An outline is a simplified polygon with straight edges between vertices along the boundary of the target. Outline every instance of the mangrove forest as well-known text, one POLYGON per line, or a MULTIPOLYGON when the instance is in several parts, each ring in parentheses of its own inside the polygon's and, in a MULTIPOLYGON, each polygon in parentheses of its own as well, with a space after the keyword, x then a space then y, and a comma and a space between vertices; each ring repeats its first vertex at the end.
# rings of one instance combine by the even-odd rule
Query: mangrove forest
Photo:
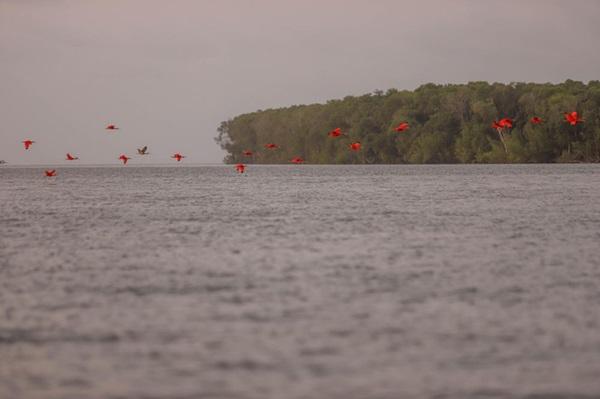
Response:
POLYGON ((581 82, 568 80, 561 84, 471 82, 467 84, 425 84, 413 91, 393 89, 328 101, 324 104, 298 105, 243 114, 221 123, 215 140, 227 152, 225 163, 287 163, 291 160, 317 164, 402 163, 543 163, 566 162, 600 162, 600 81, 581 82))

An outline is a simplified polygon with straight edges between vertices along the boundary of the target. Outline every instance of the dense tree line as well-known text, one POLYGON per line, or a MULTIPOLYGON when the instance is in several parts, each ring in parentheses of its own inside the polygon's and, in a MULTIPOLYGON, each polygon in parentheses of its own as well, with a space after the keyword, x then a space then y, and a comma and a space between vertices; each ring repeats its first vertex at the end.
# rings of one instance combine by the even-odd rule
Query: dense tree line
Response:
POLYGON ((293 157, 300 156, 310 163, 449 163, 600 162, 600 81, 582 82, 568 80, 560 84, 513 83, 509 84, 477 82, 444 85, 426 84, 413 91, 387 90, 355 97, 351 96, 321 104, 303 105, 259 111, 241 115, 220 124, 216 141, 228 154, 224 161, 228 163, 288 163, 293 157), (514 119, 514 126, 504 132, 504 144, 491 123, 505 117, 514 119), (585 122, 573 125, 566 122, 564 112, 577 111, 585 122), (340 138, 330 138, 327 132, 339 127, 348 135, 340 138), (349 151, 348 144, 352 141, 362 142, 362 151, 349 151), (404 121, 409 123, 410 129, 399 133, 394 128, 404 121), (280 147, 275 150, 264 150, 265 143, 275 143, 280 147), (537 124, 530 122, 533 117, 541 117, 542 123, 537 124), (244 155, 243 151, 251 151, 253 155, 244 155))

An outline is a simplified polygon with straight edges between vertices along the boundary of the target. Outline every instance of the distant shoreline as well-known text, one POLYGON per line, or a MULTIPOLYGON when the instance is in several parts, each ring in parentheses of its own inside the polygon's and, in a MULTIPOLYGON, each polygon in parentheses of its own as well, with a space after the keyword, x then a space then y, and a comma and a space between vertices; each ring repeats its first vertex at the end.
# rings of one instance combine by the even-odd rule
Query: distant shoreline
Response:
MULTIPOLYGON (((430 163, 416 164, 398 163, 394 164, 390 163, 386 164, 315 164, 307 163, 303 165, 283 164, 250 164, 251 167, 294 167, 300 169, 304 167, 371 167, 394 166, 419 167, 446 166, 474 166, 478 167, 487 166, 524 166, 541 165, 554 166, 577 165, 600 165, 600 163, 594 162, 556 162, 554 163, 471 163, 467 164, 461 163, 430 163)), ((179 168, 202 167, 224 167, 228 168, 233 166, 233 164, 217 163, 189 163, 184 165, 162 164, 133 164, 125 166, 116 164, 82 164, 78 165, 66 164, 40 164, 30 165, 8 164, 0 166, 0 170, 5 169, 18 169, 57 168, 66 169, 95 168, 115 168, 122 169, 145 168, 170 168, 175 169, 179 168)))
POLYGON ((262 110, 237 116, 220 124, 215 140, 228 154, 225 158, 225 163, 287 163, 296 156, 308 163, 328 164, 471 164, 600 162, 600 80, 584 82, 568 80, 561 84, 471 82, 467 84, 425 84, 413 91, 392 89, 327 101, 323 104, 298 105, 284 108, 262 110), (349 143, 360 143, 357 151, 349 150, 349 143), (506 126, 495 123, 503 120, 510 122, 506 126))

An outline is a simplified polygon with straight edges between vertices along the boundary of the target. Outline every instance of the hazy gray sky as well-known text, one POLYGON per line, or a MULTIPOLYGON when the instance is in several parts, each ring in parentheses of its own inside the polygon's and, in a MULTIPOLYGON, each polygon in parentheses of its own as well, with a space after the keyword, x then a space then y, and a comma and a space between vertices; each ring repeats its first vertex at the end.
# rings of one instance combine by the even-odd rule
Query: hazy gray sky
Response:
POLYGON ((425 82, 456 83, 476 80, 558 82, 569 78, 586 81, 600 78, 600 1, 508 0, 441 0, 437 1, 363 0, 208 0, 0 0, 0 158, 15 164, 62 163, 67 150, 79 155, 85 163, 116 163, 119 153, 134 154, 135 148, 147 144, 153 157, 143 162, 167 162, 175 150, 188 155, 187 162, 220 162, 224 155, 213 141, 219 122, 241 113, 296 104, 317 102, 389 88, 412 89, 425 82), (20 141, 30 137, 38 143, 26 153, 20 141), (103 127, 112 122, 123 128, 115 134, 108 134, 103 127))

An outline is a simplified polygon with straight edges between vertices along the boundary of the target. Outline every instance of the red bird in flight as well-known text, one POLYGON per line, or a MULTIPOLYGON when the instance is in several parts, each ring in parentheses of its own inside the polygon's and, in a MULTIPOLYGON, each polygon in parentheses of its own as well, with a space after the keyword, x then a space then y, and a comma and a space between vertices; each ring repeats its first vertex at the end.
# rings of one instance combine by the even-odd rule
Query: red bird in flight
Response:
POLYGON ((131 158, 126 156, 127 155, 122 154, 121 156, 120 154, 119 160, 121 160, 125 166, 127 164, 128 160, 132 159, 131 158))
POLYGON ((24 145, 25 150, 27 150, 31 147, 33 143, 35 143, 36 142, 29 139, 27 139, 22 142, 24 145))
POLYGON ((580 118, 578 112, 574 111, 573 112, 567 113, 565 111, 564 115, 565 119, 570 125, 574 126, 578 124, 579 123, 584 122, 584 119, 580 118))
POLYGON ((55 177, 56 175, 56 170, 45 170, 45 176, 48 177, 55 177))
POLYGON ((498 121, 493 121, 492 126, 492 128, 497 129, 513 128, 513 123, 514 123, 512 119, 508 118, 504 118, 498 121))
POLYGON ((66 160, 73 161, 73 160, 77 160, 80 158, 72 156, 70 153, 67 153, 66 156, 66 160))
POLYGON ((359 142, 354 142, 349 145, 350 150, 355 151, 359 151, 361 148, 362 144, 359 142))
POLYGON ((493 121, 493 122, 491 126, 492 128, 497 129, 501 129, 504 127, 497 121, 493 121))
POLYGON ((512 128, 513 126, 514 121, 510 118, 503 118, 497 123, 503 128, 512 128))
POLYGON ((297 157, 293 158, 290 162, 291 162, 295 164, 301 164, 305 162, 303 158, 299 157, 297 157))
POLYGON ((253 152, 249 150, 246 150, 241 153, 245 156, 252 156, 253 154, 253 152))
POLYGON ((279 148, 276 144, 270 143, 269 143, 265 145, 265 148, 268 149, 275 149, 279 148))
POLYGON ((179 153, 175 153, 171 158, 175 159, 179 162, 184 158, 186 157, 184 156, 179 153))
POLYGON ((532 117, 530 121, 532 124, 537 125, 543 123, 543 120, 539 117, 536 116, 532 117))
POLYGON ((341 129, 341 128, 338 127, 328 133, 329 136, 335 138, 339 137, 344 135, 344 134, 341 129))
POLYGON ((119 130, 119 129, 116 125, 112 124, 108 124, 110 125, 107 125, 105 129, 108 130, 119 130))
POLYGON ((246 165, 242 164, 243 163, 239 163, 235 165, 235 168, 238 173, 244 173, 246 168, 246 165))
POLYGON ((411 127, 410 126, 408 122, 401 122, 395 129, 396 132, 402 132, 407 130, 411 127))

